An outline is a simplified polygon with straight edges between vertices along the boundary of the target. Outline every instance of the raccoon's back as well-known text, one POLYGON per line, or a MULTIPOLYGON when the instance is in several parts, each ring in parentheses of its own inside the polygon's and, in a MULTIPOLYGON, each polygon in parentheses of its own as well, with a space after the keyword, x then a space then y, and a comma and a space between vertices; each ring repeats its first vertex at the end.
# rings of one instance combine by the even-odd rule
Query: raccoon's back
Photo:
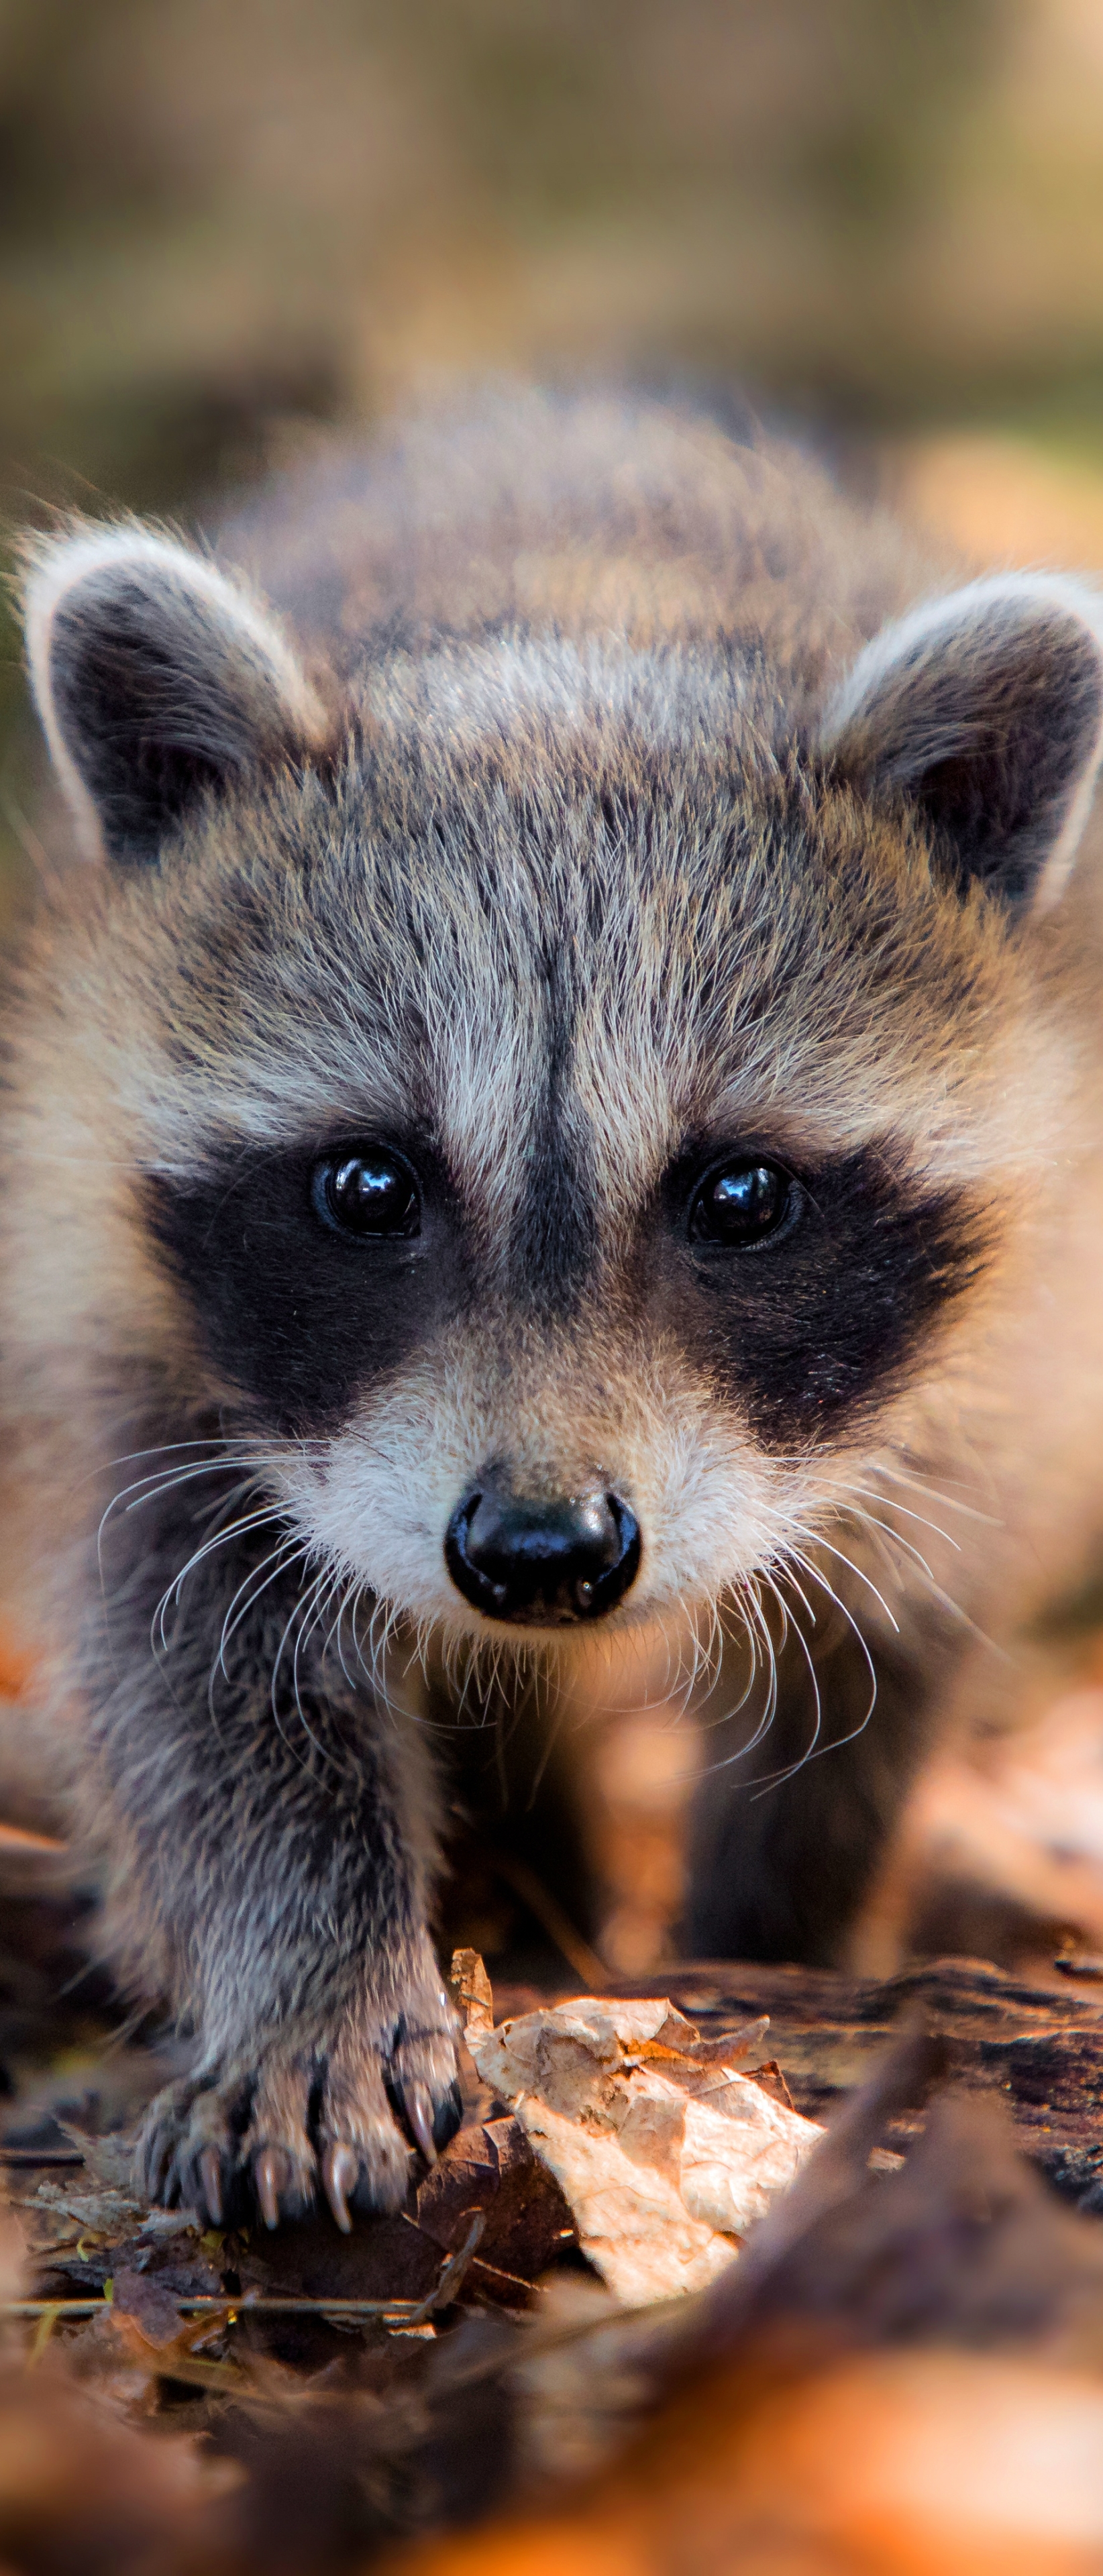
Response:
POLYGON ((800 713, 812 711, 830 670, 935 578, 931 560, 880 511, 865 512, 836 491, 826 474, 797 449, 749 428, 736 437, 703 412, 617 393, 568 395, 526 388, 487 393, 456 410, 426 412, 367 443, 324 446, 221 531, 220 552, 245 567, 312 653, 349 679, 365 664, 395 653, 421 654, 443 640, 501 634, 618 635, 634 646, 678 644, 766 660, 800 713))

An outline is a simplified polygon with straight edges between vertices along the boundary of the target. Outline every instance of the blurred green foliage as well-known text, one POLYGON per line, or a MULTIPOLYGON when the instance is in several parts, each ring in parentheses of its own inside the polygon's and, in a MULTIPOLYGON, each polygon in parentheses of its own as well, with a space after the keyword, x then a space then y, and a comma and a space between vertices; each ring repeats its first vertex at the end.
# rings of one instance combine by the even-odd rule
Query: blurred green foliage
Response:
MULTIPOLYGON (((8 531, 59 507, 119 505, 177 512, 256 472, 294 421, 367 417, 425 379, 481 366, 691 373, 746 382, 777 404, 858 433, 956 418, 1013 418, 1095 448, 1103 387, 1103 13, 1097 0, 94 0, 0 0, 0 440, 8 531)), ((0 820, 14 886, 35 758, 12 627, 0 642, 0 820)))

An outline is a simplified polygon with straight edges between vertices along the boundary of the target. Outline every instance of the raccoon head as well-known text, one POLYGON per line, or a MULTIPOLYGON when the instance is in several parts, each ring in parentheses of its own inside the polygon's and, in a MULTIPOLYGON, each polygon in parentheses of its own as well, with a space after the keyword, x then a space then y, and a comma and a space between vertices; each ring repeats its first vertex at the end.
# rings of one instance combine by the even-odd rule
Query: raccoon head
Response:
MULTIPOLYGON (((861 652, 816 726, 796 726, 767 656, 510 632, 380 658, 333 716, 268 612, 214 566, 164 537, 125 527, 56 540, 29 582, 29 650, 42 721, 86 840, 104 853, 103 896, 73 932, 72 1006, 95 1018, 113 1124, 135 1181, 85 1222, 127 1228, 140 1257, 168 1276, 195 1404, 208 1403, 336 1582, 451 1635, 525 1642, 661 1618, 717 1600, 807 1546, 876 1462, 961 1401, 992 1278, 1036 1221, 1069 1071, 1060 1011, 1046 988, 1044 914, 1057 903, 1092 794, 1103 719, 1100 603, 1071 581, 1018 576, 976 582, 891 624, 861 652)), ((94 1325, 126 1358, 128 1317, 94 1325)))

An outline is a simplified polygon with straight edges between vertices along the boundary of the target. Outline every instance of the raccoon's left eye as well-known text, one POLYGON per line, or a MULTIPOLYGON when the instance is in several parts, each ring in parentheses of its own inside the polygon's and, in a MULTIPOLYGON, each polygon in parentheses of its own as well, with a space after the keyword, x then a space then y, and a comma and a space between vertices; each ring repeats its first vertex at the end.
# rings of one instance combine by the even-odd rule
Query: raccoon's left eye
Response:
POLYGON ((794 1185, 789 1174, 772 1163, 748 1160, 713 1173, 698 1192, 690 1212, 689 1231, 693 1240, 741 1249, 752 1248, 779 1230, 794 1209, 794 1185))
POLYGON ((403 1158, 384 1148, 366 1147, 356 1151, 327 1156, 316 1165, 312 1177, 312 1199, 316 1212, 330 1229, 359 1239, 416 1235, 420 1230, 420 1201, 415 1176, 403 1158))

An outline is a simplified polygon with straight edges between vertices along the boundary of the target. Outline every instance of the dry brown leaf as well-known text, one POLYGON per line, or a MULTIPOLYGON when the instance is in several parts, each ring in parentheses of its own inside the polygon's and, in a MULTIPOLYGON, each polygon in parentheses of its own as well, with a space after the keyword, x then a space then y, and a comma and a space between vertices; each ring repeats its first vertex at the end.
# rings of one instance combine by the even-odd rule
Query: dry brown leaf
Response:
POLYGON ((111 2312, 112 2322, 123 2331, 132 2324, 144 2343, 157 2351, 171 2347, 181 2334, 182 2322, 177 2302, 157 2278, 134 2270, 120 2268, 113 2277, 111 2312))
POLYGON ((548 2167, 536 2155, 521 2123, 512 2116, 460 2130, 417 2191, 418 2226, 449 2252, 461 2246, 474 2213, 485 2215, 485 2230, 468 2275, 473 2292, 514 2307, 524 2303, 525 2288, 575 2234, 570 2210, 548 2167))
POLYGON ((480 1954, 475 1949, 461 1948, 453 1952, 449 1980, 450 1992, 464 2026, 469 2048, 474 2037, 479 2037, 493 2029, 493 1995, 491 1982, 480 1954))
MULTIPOLYGON (((619 2298, 634 2304, 704 2287, 732 2261, 739 2240, 797 2174, 822 2132, 711 2049, 700 2056, 697 2030, 665 1999, 625 2000, 585 1997, 506 2021, 498 2030, 468 2026, 468 2042, 480 2074, 513 2108, 533 2147, 559 2183, 576 2221, 583 2250, 619 2298)), ((726 2054, 737 2059, 748 2046, 747 2033, 738 2032, 726 2054)))

